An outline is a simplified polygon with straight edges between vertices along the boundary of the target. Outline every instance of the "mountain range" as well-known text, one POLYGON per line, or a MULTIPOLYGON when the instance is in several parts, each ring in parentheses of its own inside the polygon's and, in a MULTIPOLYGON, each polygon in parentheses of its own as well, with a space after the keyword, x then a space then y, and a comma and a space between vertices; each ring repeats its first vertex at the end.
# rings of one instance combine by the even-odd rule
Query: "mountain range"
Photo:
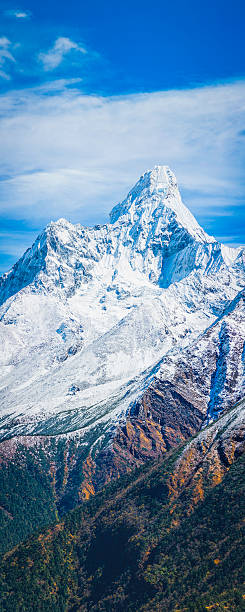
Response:
POLYGON ((244 425, 243 403, 245 380, 245 282, 245 248, 230 248, 205 233, 182 201, 175 176, 167 166, 157 166, 141 176, 124 201, 112 208, 110 223, 89 228, 72 224, 64 219, 49 224, 13 268, 0 279, 0 339, 1 343, 0 414, 0 457, 3 477, 0 501, 0 524, 6 537, 3 550, 10 549, 38 527, 56 519, 102 489, 104 485, 151 460, 158 459, 200 432, 200 448, 204 448, 211 428, 237 406, 232 456, 224 451, 213 480, 220 479, 234 459, 237 443, 244 425), (23 486, 30 489, 23 500, 23 486))

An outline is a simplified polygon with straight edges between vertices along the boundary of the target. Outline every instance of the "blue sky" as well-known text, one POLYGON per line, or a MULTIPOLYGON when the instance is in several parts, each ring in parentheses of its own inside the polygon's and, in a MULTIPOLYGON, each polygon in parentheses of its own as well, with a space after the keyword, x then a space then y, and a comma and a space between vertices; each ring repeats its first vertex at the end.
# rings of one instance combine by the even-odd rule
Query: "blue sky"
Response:
POLYGON ((202 3, 183 1, 169 2, 157 0, 153 3, 127 0, 120 4, 108 0, 104 2, 28 2, 21 4, 1 2, 0 59, 0 136, 2 144, 0 156, 0 271, 6 271, 28 246, 48 221, 64 216, 73 222, 88 224, 105 221, 112 206, 125 195, 140 174, 157 163, 168 164, 175 171, 185 201, 205 229, 226 243, 236 245, 245 243, 245 183, 244 179, 245 129, 244 2, 215 0, 202 3))

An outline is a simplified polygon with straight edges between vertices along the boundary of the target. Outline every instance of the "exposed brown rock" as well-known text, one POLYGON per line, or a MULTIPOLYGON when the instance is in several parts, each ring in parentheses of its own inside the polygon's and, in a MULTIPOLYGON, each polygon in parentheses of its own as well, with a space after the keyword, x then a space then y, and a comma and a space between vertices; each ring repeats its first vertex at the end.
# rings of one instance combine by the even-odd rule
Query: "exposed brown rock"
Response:
POLYGON ((149 387, 138 402, 132 406, 127 416, 126 422, 117 427, 110 446, 94 454, 94 461, 90 476, 94 491, 98 490, 113 478, 117 477, 150 459, 154 459, 160 455, 184 442, 199 430, 205 418, 206 414, 201 398, 197 396, 191 401, 189 392, 183 387, 178 386, 172 383, 156 379, 153 384, 149 387))
POLYGON ((83 464, 83 474, 84 478, 82 483, 81 492, 81 498, 89 499, 90 495, 94 495, 95 491, 93 484, 92 485, 93 480, 93 476, 95 468, 95 464, 90 454, 90 452, 83 464))
POLYGON ((233 463, 236 458, 245 451, 245 402, 243 402, 233 410, 226 414, 210 427, 200 432, 197 437, 192 440, 183 451, 176 465, 175 471, 171 476, 168 483, 170 499, 174 502, 182 493, 187 487, 191 491, 189 507, 189 512, 204 496, 205 486, 215 486, 221 482, 225 474, 233 463))

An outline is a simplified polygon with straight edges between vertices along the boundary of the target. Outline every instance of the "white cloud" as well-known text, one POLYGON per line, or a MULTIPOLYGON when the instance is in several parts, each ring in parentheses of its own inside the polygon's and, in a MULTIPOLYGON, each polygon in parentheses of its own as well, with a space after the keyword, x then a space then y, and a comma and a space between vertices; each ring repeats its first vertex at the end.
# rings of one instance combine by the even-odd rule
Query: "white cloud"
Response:
POLYGON ((5 47, 5 49, 11 44, 8 38, 4 36, 3 36, 1 37, 0 38, 0 47, 4 49, 5 47))
POLYGON ((32 14, 30 10, 15 9, 12 9, 4 11, 4 14, 8 17, 19 19, 21 20, 30 19, 32 14))
POLYGON ((242 132, 245 125, 245 80, 234 83, 191 90, 161 92, 108 98, 84 95, 79 90, 65 89, 47 95, 44 89, 18 92, 1 97, 0 140, 6 143, 0 154, 1 191, 0 213, 42 224, 53 218, 67 216, 71 221, 87 223, 104 222, 109 211, 115 203, 125 196, 130 187, 144 171, 158 163, 167 164, 175 171, 187 203, 199 219, 231 205, 235 206, 245 194, 244 179, 245 138, 242 132))
POLYGON ((58 37, 53 45, 46 53, 42 51, 39 55, 39 59, 42 63, 45 71, 49 71, 54 69, 60 65, 64 58, 69 52, 74 51, 84 54, 88 54, 86 50, 82 45, 76 43, 70 39, 66 37, 58 37))
POLYGON ((11 46, 11 42, 7 37, 3 36, 1 37, 0 38, 0 78, 3 78, 9 81, 10 77, 8 70, 9 66, 9 62, 14 64, 16 60, 10 51, 11 46))

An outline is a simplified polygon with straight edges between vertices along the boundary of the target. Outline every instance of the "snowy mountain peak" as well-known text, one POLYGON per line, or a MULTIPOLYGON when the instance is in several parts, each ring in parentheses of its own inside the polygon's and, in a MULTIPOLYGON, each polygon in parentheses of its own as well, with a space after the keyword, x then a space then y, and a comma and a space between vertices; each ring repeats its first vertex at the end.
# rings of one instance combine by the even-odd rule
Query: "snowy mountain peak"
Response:
POLYGON ((178 187, 177 181, 175 176, 168 166, 163 166, 157 165, 151 170, 144 173, 136 184, 130 191, 126 199, 112 209, 110 216, 111 223, 139 223, 140 220, 147 223, 159 220, 166 228, 171 225, 179 226, 187 230, 189 236, 199 242, 206 243, 215 242, 214 238, 207 235, 198 223, 187 207, 183 204, 178 187))
POLYGON ((47 226, 46 229, 49 228, 54 229, 58 231, 60 229, 74 230, 74 227, 77 227, 77 225, 74 226, 74 225, 64 218, 59 218, 59 219, 55 221, 51 221, 47 226))
POLYGON ((138 209, 143 208, 147 209, 150 206, 147 206, 149 198, 153 198, 156 204, 156 201, 153 196, 160 195, 161 200, 166 198, 172 189, 178 190, 177 182, 175 176, 168 166, 156 166, 151 170, 149 170, 144 173, 130 191, 126 199, 114 207, 111 212, 110 217, 112 223, 116 222, 118 218, 128 212, 135 202, 138 209))
POLYGON ((168 191, 172 188, 178 188, 177 180, 174 174, 168 166, 157 165, 152 169, 147 171, 142 175, 133 188, 129 193, 143 192, 146 188, 151 194, 156 193, 163 193, 166 195, 168 191))
POLYGON ((140 178, 137 185, 142 185, 149 186, 149 188, 152 192, 157 191, 166 190, 172 187, 178 188, 176 176, 174 174, 168 166, 156 165, 153 169, 145 172, 140 178))
POLYGON ((0 304, 23 289, 38 292, 70 297, 87 284, 105 284, 106 291, 116 273, 121 270, 121 281, 126 285, 137 282, 143 283, 148 282, 164 288, 189 276, 193 272, 210 274, 223 266, 236 268, 236 274, 243 274, 243 264, 240 252, 222 246, 206 234, 182 201, 178 188, 175 176, 168 166, 155 166, 153 169, 144 173, 123 202, 114 207, 111 213, 111 224, 90 228, 72 224, 64 218, 49 223, 33 244, 11 270, 0 279, 0 304))

